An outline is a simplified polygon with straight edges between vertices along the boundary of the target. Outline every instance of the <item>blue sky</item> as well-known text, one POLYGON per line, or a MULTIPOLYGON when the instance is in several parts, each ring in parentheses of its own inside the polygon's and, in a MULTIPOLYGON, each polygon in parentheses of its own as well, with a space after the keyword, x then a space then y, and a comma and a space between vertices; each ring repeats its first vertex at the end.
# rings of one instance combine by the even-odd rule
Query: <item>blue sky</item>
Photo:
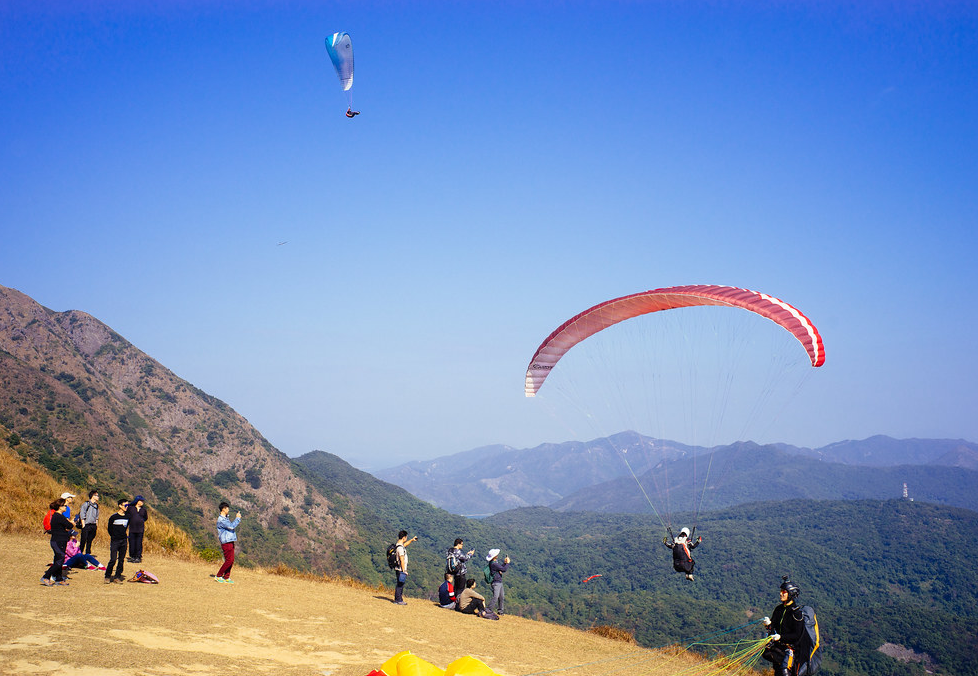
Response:
POLYGON ((15 0, 0 5, 0 282, 55 310, 81 309, 99 318, 180 376, 229 403, 289 456, 321 448, 368 469, 500 443, 523 447, 567 438, 523 393, 523 370, 539 342, 562 321, 599 301, 651 288, 692 283, 728 284, 765 291, 798 306, 819 326, 826 344, 827 364, 809 377, 789 412, 759 440, 814 446, 873 435, 978 439, 975 344, 978 233, 978 6, 965 2, 726 2, 35 2, 15 0), (351 33, 356 60, 353 121, 325 53, 324 38, 338 29, 351 33))

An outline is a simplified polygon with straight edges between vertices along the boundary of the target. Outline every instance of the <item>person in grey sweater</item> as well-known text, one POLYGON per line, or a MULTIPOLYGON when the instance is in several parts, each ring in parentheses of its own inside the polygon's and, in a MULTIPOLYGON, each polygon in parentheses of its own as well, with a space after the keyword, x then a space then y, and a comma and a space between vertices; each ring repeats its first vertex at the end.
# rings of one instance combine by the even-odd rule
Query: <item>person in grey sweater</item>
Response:
POLYGON ((79 543, 79 552, 85 554, 91 554, 91 545, 95 538, 97 533, 97 525, 99 513, 99 493, 95 489, 89 492, 88 501, 82 504, 79 514, 81 522, 81 533, 79 543))

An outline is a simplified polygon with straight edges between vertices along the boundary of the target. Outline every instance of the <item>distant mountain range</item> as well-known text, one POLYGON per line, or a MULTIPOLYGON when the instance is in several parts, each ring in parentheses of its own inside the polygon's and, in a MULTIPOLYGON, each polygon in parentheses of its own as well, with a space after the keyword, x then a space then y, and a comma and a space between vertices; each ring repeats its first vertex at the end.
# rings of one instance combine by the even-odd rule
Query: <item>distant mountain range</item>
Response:
POLYGON ((459 514, 485 515, 524 506, 548 506, 563 511, 650 512, 652 508, 676 511, 719 508, 756 500, 898 498, 906 481, 911 498, 973 509, 978 508, 978 444, 961 440, 897 439, 878 435, 861 441, 841 441, 815 450, 782 444, 761 446, 748 442, 712 448, 693 447, 670 441, 646 437, 633 432, 588 441, 545 445, 527 450, 495 445, 427 461, 416 461, 374 473, 377 477, 400 486, 432 504, 459 514))

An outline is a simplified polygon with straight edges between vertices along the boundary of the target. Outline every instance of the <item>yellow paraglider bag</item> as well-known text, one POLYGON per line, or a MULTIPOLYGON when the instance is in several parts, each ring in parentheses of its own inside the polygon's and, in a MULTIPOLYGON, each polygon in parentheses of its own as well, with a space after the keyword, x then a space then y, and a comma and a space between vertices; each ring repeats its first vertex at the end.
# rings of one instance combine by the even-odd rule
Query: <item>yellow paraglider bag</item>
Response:
POLYGON ((465 656, 454 661, 447 666, 444 672, 445 676, 496 676, 496 673, 483 662, 471 656, 465 656))

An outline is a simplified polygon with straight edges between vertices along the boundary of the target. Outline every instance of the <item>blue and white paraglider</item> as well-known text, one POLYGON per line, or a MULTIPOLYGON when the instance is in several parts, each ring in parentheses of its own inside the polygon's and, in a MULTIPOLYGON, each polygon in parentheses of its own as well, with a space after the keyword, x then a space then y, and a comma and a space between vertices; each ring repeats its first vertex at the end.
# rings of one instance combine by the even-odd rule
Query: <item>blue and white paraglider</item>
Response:
POLYGON ((337 32, 326 38, 326 49, 338 76, 343 90, 346 94, 348 102, 347 118, 352 118, 360 112, 352 109, 353 98, 352 93, 354 70, 354 62, 351 38, 347 32, 337 32))

